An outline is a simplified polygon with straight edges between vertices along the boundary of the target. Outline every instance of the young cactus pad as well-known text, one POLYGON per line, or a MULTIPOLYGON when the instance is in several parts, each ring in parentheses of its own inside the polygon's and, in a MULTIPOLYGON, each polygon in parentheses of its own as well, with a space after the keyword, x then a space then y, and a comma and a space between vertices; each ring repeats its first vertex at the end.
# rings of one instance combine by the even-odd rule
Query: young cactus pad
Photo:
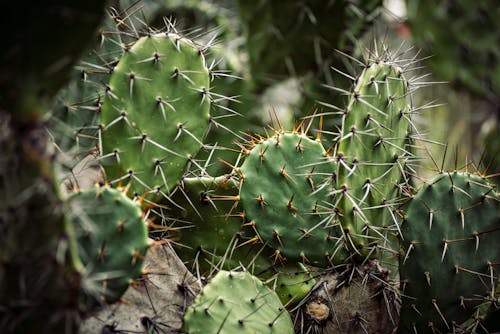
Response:
POLYGON ((239 171, 242 182, 240 193, 240 200, 248 220, 254 225, 261 240, 275 249, 274 261, 280 263, 286 260, 324 266, 331 265, 332 261, 344 261, 343 246, 339 225, 331 222, 330 215, 324 214, 330 209, 327 204, 333 187, 335 164, 327 155, 321 143, 311 139, 303 133, 294 132, 288 133, 277 131, 273 136, 258 141, 246 152, 246 157, 239 171))
POLYGON ((292 321, 288 313, 284 308, 275 292, 266 287, 259 279, 247 272, 236 272, 220 271, 202 290, 185 314, 183 330, 186 334, 201 333, 217 333, 222 334, 245 333, 278 333, 283 334, 294 333, 292 321))
POLYGON ((408 137, 410 128, 408 98, 408 83, 403 76, 401 69, 389 60, 370 61, 357 79, 357 83, 352 93, 345 113, 343 117, 340 138, 336 147, 338 178, 337 194, 335 199, 336 207, 340 209, 342 215, 341 220, 347 236, 350 240, 349 244, 359 254, 366 256, 374 249, 371 245, 387 244, 386 227, 394 224, 394 219, 391 215, 394 200, 399 194, 399 186, 404 180, 403 176, 405 160, 412 156, 408 149, 408 137))
POLYGON ((129 283, 141 275, 143 259, 148 249, 147 225, 139 205, 127 197, 122 191, 104 186, 106 187, 96 187, 83 191, 76 192, 69 197, 69 204, 73 214, 72 219, 80 247, 79 254, 85 266, 83 287, 85 294, 84 299, 86 304, 92 306, 97 304, 117 302, 128 287, 129 283))
POLYGON ((460 324, 472 316, 478 306, 495 299, 495 290, 498 283, 498 265, 500 261, 498 242, 500 235, 500 197, 483 177, 476 175, 457 172, 440 173, 425 183, 409 204, 406 218, 401 227, 403 239, 401 243, 400 269, 401 285, 403 289, 403 302, 400 321, 400 332, 405 333, 411 332, 420 333, 429 332, 429 327, 435 332, 451 332, 454 324, 460 324))
POLYGON ((208 94, 210 77, 201 48, 176 34, 170 33, 142 37, 123 55, 112 74, 102 108, 102 119, 100 128, 103 162, 109 182, 131 181, 131 192, 141 195, 152 192, 167 194, 178 183, 185 171, 188 163, 202 146, 201 139, 208 128, 210 103, 208 94))

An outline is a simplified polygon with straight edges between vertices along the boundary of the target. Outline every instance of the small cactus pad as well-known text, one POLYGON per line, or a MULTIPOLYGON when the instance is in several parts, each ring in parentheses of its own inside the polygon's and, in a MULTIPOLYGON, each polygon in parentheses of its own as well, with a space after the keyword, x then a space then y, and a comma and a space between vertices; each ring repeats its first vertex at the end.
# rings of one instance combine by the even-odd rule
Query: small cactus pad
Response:
MULTIPOLYGON (((348 244, 354 247, 355 251, 365 256, 374 250, 370 245, 387 243, 386 228, 395 224, 390 212, 394 206, 394 200, 399 194, 399 185, 404 182, 403 173, 405 161, 411 154, 406 146, 410 143, 407 138, 410 130, 407 82, 402 74, 403 70, 389 60, 370 61, 358 78, 342 121, 341 134, 336 149, 336 157, 338 161, 338 190, 335 201, 342 214, 341 220, 347 236, 351 239, 348 244)), ((386 244, 384 248, 390 247, 386 244)))
POLYGON ((185 171, 188 163, 202 146, 201 139, 208 128, 210 103, 208 94, 210 77, 201 48, 197 47, 194 43, 175 34, 169 33, 142 37, 125 53, 115 68, 111 77, 102 109, 101 134, 102 146, 101 153, 109 182, 114 183, 124 180, 130 181, 132 193, 141 194, 153 192, 167 193, 178 183, 185 171))
POLYGON ((248 220, 253 223, 261 240, 275 249, 274 261, 280 263, 287 259, 293 262, 303 262, 323 266, 331 265, 334 255, 340 259, 343 247, 339 225, 332 224, 330 217, 326 212, 334 180, 333 173, 335 169, 334 161, 329 158, 320 142, 312 140, 304 134, 293 132, 277 132, 274 136, 259 141, 246 153, 246 157, 239 171, 242 181, 240 192, 240 200, 248 220))
POLYGON ((500 197, 482 176, 458 172, 442 172, 426 182, 409 204, 406 218, 401 227, 403 238, 401 242, 400 268, 401 286, 403 290, 403 304, 401 312, 400 332, 429 332, 429 327, 435 332, 451 332, 455 324, 460 324, 471 317, 478 306, 495 300, 498 296, 495 290, 498 283, 500 256, 498 245, 500 234, 500 197))
POLYGON ((293 326, 290 316, 281 303, 277 295, 258 279, 247 272, 236 272, 220 271, 202 290, 185 314, 183 330, 186 334, 201 333, 217 333, 222 334, 245 333, 278 333, 282 334, 293 333, 293 326))
POLYGON ((448 82, 462 91, 464 88, 484 100, 488 100, 497 105, 500 101, 500 42, 500 22, 497 18, 500 13, 498 1, 493 0, 473 1, 465 0, 443 1, 438 2, 426 0, 416 1, 406 0, 408 17, 407 22, 411 32, 413 44, 433 57, 426 57, 426 63, 431 66, 433 75, 440 79, 448 82))
POLYGON ((69 204, 73 215, 72 219, 79 245, 79 254, 85 266, 83 287, 85 294, 84 299, 86 304, 92 306, 97 304, 117 302, 133 280, 137 279, 142 273, 142 263, 148 248, 147 227, 140 206, 127 197, 123 191, 107 187, 96 187, 83 191, 76 192, 69 197, 69 204))

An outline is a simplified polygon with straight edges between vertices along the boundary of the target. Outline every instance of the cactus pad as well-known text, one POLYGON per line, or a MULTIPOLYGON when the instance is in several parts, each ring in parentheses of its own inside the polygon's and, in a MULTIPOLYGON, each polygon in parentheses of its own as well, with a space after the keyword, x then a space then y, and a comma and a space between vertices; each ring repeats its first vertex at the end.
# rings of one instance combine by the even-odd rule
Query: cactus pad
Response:
POLYGON ((208 127, 210 103, 208 94, 210 77, 201 48, 197 47, 194 43, 175 34, 169 33, 149 36, 140 38, 119 61, 111 77, 102 109, 101 133, 103 164, 110 182, 130 181, 132 192, 141 195, 152 192, 167 194, 178 183, 185 171, 188 163, 202 146, 201 140, 208 127))
POLYGON ((500 253, 497 247, 500 233, 500 197, 483 177, 459 172, 439 174, 425 183, 409 204, 406 220, 401 228, 404 239, 401 243, 400 270, 403 292, 403 304, 401 312, 400 330, 404 332, 428 332, 430 326, 436 332, 451 331, 454 325, 462 323, 472 316, 476 308, 482 304, 493 301, 498 297, 495 290, 498 283, 498 265, 500 261, 500 253))
POLYGON ((188 334, 199 333, 284 333, 293 333, 293 326, 290 316, 279 300, 278 296, 258 279, 247 272, 235 272, 221 271, 207 284, 196 298, 194 303, 189 307, 184 318, 183 331, 188 334))
POLYGON ((91 189, 72 194, 69 199, 70 208, 73 214, 73 222, 80 247, 79 254, 85 266, 83 286, 85 294, 84 299, 86 304, 92 306, 96 304, 116 302, 128 287, 130 282, 141 275, 143 259, 148 249, 147 228, 140 206, 131 200, 121 191, 107 187, 96 187, 91 189))
POLYGON ((254 235, 253 229, 243 226, 243 216, 240 206, 235 206, 232 200, 238 193, 238 183, 227 175, 215 178, 209 177, 199 177, 185 178, 176 190, 172 193, 171 200, 178 205, 172 207, 165 222, 171 227, 178 228, 179 241, 174 245, 176 252, 188 267, 203 274, 210 272, 215 264, 220 268, 236 268, 241 262, 245 267, 252 263, 259 268, 254 271, 262 271, 271 265, 270 259, 264 257, 254 258, 263 246, 249 241, 254 235))

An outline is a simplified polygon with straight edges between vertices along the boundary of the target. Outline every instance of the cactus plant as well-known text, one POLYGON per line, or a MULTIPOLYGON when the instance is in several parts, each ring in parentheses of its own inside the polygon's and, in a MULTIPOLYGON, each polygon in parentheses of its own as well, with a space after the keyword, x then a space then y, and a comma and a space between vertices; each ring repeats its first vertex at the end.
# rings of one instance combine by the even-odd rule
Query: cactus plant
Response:
POLYGON ((455 325, 466 321, 482 303, 493 303, 497 298, 498 272, 496 267, 500 259, 496 244, 500 227, 500 197, 486 180, 481 176, 464 172, 441 172, 427 181, 409 203, 406 218, 401 227, 402 233, 402 253, 400 257, 400 271, 403 299, 399 331, 404 332, 424 332, 430 330, 444 332, 453 330, 455 325), (445 289, 442 282, 446 282, 445 289))
POLYGON ((246 333, 293 333, 293 326, 290 317, 274 292, 268 288, 257 278, 247 272, 225 271, 220 271, 202 290, 193 303, 186 312, 183 329, 185 333, 233 333, 237 332, 246 333))
POLYGON ((289 307, 298 303, 310 290, 315 282, 314 275, 309 268, 301 264, 295 265, 274 265, 272 260, 273 250, 269 247, 258 242, 255 236, 255 230, 250 227, 242 211, 241 205, 235 205, 234 201, 238 194, 238 184, 229 174, 215 178, 207 177, 184 178, 179 187, 172 194, 171 200, 177 204, 168 211, 168 217, 165 222, 171 230, 176 231, 171 235, 177 239, 173 246, 177 254, 192 271, 202 277, 210 276, 216 270, 228 270, 242 266, 262 280, 277 293, 283 304, 289 307))
POLYGON ((238 183, 228 175, 216 177, 200 177, 184 178, 177 189, 172 192, 171 199, 176 205, 165 211, 167 216, 164 224, 175 231, 172 236, 178 239, 174 246, 176 252, 189 268, 202 275, 207 275, 216 268, 228 270, 242 265, 253 272, 260 272, 265 270, 271 265, 271 261, 261 257, 255 258, 255 254, 265 251, 262 246, 253 242, 254 232, 251 228, 245 226, 245 222, 241 207, 235 204, 234 200, 238 193, 238 183))
MULTIPOLYGON (((408 73, 413 62, 401 59, 401 53, 371 50, 368 61, 356 61, 351 51, 382 1, 292 1, 279 4, 264 0, 257 3, 217 1, 157 3, 117 0, 100 32, 100 43, 73 72, 83 74, 58 97, 67 108, 55 106, 49 133, 71 167, 92 160, 102 168, 105 186, 73 192, 67 202, 60 196, 53 165, 57 162, 45 130, 44 98, 53 96, 74 61, 74 53, 61 59, 41 52, 40 67, 52 66, 24 76, 35 67, 28 61, 10 88, 8 78, 17 70, 0 72, 0 145, 4 158, 0 162, 1 203, 0 232, 0 322, 9 332, 32 331, 35 325, 42 332, 74 332, 80 313, 104 305, 106 319, 97 319, 95 330, 115 332, 125 330, 166 331, 183 326, 184 332, 293 332, 290 312, 298 333, 361 333, 394 331, 399 317, 393 276, 400 270, 403 304, 399 332, 498 331, 498 252, 493 242, 498 222, 498 195, 483 177, 458 172, 442 173, 415 192, 414 185, 420 177, 414 139, 419 139, 412 103, 415 86, 408 73), (128 284, 142 274, 142 260, 148 247, 147 225, 154 228, 148 234, 169 249, 169 265, 174 257, 179 274, 186 273, 182 261, 190 266, 200 288, 207 283, 191 307, 187 306, 195 293, 183 281, 170 280, 164 288, 179 299, 149 295, 156 282, 148 275, 133 287, 128 284), (252 134, 268 112, 263 101, 284 87, 287 93, 285 122, 307 115, 292 132, 281 125, 265 130, 265 136, 252 134), (130 315, 131 321, 115 320, 107 304, 129 297, 147 309, 147 316, 130 315), (197 17, 183 21, 203 28, 189 32, 177 30, 173 18, 160 18, 165 11, 185 16, 184 8, 197 17), (229 60, 206 62, 208 47, 216 41, 214 29, 201 38, 190 38, 221 23, 219 39, 225 40, 210 52, 217 58, 227 56, 229 60), (322 107, 333 107, 333 111, 309 110, 312 99, 323 97, 322 107), (332 55, 334 47, 347 57, 339 65, 332 55), (340 92, 348 102, 339 105, 334 95, 340 92), (178 321, 171 326, 163 315, 169 313, 178 321), (333 64, 336 68, 333 79, 325 68, 333 64), (33 234, 33 216, 41 222, 33 234), (350 78, 353 82, 351 91, 343 85, 350 78), (361 64, 360 75, 349 70, 361 64), (399 262, 395 238, 400 237, 399 262), (309 107, 288 112, 299 104, 309 107), (445 294, 442 281, 450 284, 445 294), (119 190, 126 187, 129 197, 119 190), (316 139, 307 133, 317 131, 316 139), (234 74, 219 69, 225 66, 234 74)), ((32 49, 23 37, 0 58, 6 60, 32 49)), ((486 77, 488 83, 472 82, 492 101, 493 79, 486 77)), ((61 14, 56 0, 37 10, 61 14)), ((65 55, 77 43, 57 43, 65 55)), ((464 4, 443 3, 451 13, 464 4)), ((81 15, 85 27, 97 17, 81 15)), ((79 186, 78 176, 63 184, 79 186)), ((426 150, 432 138, 417 144, 426 150)), ((58 31, 55 40, 67 32, 58 31)))

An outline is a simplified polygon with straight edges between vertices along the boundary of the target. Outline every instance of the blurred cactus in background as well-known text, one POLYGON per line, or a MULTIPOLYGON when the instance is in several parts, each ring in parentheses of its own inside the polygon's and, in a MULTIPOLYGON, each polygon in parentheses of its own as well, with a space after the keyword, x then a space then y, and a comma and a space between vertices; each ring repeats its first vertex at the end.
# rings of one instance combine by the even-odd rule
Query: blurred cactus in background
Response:
POLYGON ((3 6, 1 23, 4 31, 9 31, 1 58, 0 87, 0 115, 1 137, 0 142, 2 161, 0 167, 0 232, 0 325, 6 333, 38 333, 72 332, 76 330, 79 319, 80 307, 79 294, 82 266, 77 253, 76 240, 66 214, 66 205, 62 199, 57 172, 55 149, 45 128, 48 115, 46 111, 49 101, 64 84, 80 55, 91 42, 104 13, 104 4, 101 0, 72 3, 54 0, 43 3, 30 4, 23 8, 13 3, 3 6))

